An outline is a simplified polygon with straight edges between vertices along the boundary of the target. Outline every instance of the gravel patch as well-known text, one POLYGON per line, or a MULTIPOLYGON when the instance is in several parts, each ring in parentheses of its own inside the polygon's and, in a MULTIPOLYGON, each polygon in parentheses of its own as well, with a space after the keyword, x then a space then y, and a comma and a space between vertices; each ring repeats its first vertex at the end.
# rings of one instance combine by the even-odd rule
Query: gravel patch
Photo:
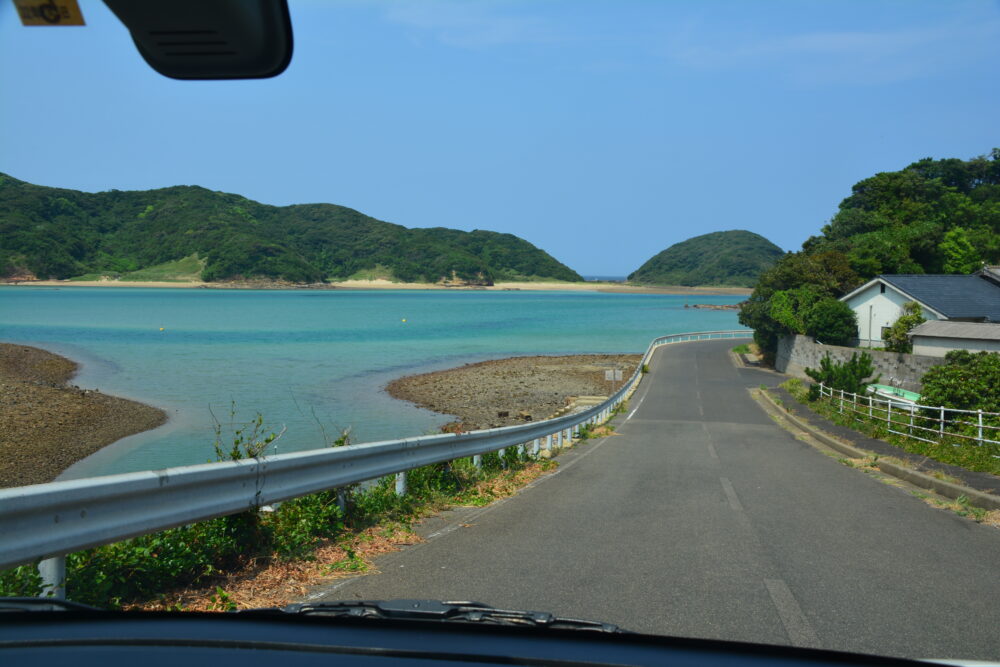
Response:
POLYGON ((643 356, 638 354, 624 355, 584 355, 516 357, 470 364, 456 368, 400 378, 388 384, 385 390, 393 397, 411 402, 421 407, 458 418, 457 422, 446 424, 444 428, 450 431, 466 431, 519 424, 548 418, 578 396, 608 396, 611 384, 604 379, 606 369, 622 369, 624 379, 633 373, 643 356))
POLYGON ((95 390, 84 390, 67 384, 79 368, 75 362, 44 350, 21 345, 0 343, 0 488, 50 482, 72 464, 121 438, 159 426, 167 420, 162 410, 137 402, 103 394, 95 390))

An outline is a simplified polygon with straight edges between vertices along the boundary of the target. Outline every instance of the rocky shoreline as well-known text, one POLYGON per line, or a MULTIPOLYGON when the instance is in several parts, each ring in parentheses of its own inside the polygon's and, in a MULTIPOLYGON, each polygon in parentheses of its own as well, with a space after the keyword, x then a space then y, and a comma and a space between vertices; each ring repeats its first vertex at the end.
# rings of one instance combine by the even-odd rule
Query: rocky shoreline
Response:
POLYGON ((464 365, 456 368, 399 378, 385 386, 391 396, 443 414, 455 416, 459 420, 445 425, 444 429, 450 431, 466 431, 518 424, 545 419, 566 406, 575 396, 608 396, 612 386, 605 378, 605 370, 621 369, 625 378, 630 377, 643 356, 639 354, 622 355, 581 355, 516 357, 464 365))
POLYGON ((157 427, 166 421, 166 413, 149 405, 67 385, 78 369, 76 362, 44 350, 23 345, 0 343, 0 488, 50 482, 72 464, 124 437, 157 427))

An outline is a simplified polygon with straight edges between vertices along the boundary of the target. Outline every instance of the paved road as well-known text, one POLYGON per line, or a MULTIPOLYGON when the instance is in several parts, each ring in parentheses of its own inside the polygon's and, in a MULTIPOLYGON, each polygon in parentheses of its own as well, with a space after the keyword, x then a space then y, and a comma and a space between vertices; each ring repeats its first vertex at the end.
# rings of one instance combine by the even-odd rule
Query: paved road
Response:
POLYGON ((512 498, 483 510, 458 510, 427 528, 438 534, 425 543, 378 560, 379 574, 358 578, 323 593, 326 599, 389 598, 472 599, 503 607, 536 609, 612 622, 636 631, 831 648, 901 656, 1000 659, 1000 531, 930 507, 900 489, 880 483, 820 453, 778 428, 751 399, 746 388, 776 381, 770 373, 733 367, 726 352, 732 341, 673 344, 660 349, 643 384, 631 401, 632 414, 618 419, 618 435, 582 445, 560 459, 560 471, 512 498))

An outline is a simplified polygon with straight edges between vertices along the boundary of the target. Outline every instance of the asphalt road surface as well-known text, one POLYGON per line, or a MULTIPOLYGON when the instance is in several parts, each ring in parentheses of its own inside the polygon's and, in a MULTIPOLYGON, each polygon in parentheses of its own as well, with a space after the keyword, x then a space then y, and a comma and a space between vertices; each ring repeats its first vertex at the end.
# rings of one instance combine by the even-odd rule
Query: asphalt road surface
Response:
POLYGON ((560 457, 560 470, 517 495, 487 508, 454 510, 424 526, 427 542, 377 560, 379 573, 340 582, 316 594, 319 599, 423 598, 479 601, 499 607, 536 610, 615 623, 640 632, 819 647, 895 656, 1000 660, 1000 531, 929 506, 904 490, 880 482, 821 453, 776 426, 751 398, 747 388, 781 380, 772 373, 734 367, 727 353, 733 341, 679 343, 660 348, 627 413, 616 420, 619 435, 586 442, 560 457))

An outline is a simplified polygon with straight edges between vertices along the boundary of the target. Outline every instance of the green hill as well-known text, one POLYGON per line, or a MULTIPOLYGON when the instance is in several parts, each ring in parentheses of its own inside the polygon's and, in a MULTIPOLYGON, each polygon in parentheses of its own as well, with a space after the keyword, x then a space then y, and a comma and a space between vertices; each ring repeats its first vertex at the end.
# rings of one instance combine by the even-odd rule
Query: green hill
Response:
POLYGON ((733 286, 752 287, 761 273, 772 265, 784 254, 781 249, 760 235, 748 231, 734 230, 706 234, 689 239, 671 246, 651 258, 627 278, 629 282, 644 284, 699 286, 733 286))
POLYGON ((412 229, 374 219, 350 208, 329 204, 310 204, 279 207, 264 205, 238 195, 212 191, 196 186, 179 186, 153 190, 90 193, 33 185, 0 173, 0 277, 29 276, 60 279, 95 274, 142 280, 199 273, 203 280, 273 279, 301 283, 343 279, 359 274, 375 274, 406 282, 431 282, 456 278, 472 282, 524 279, 583 280, 575 272, 520 237, 483 230, 468 232, 444 228, 412 229))

